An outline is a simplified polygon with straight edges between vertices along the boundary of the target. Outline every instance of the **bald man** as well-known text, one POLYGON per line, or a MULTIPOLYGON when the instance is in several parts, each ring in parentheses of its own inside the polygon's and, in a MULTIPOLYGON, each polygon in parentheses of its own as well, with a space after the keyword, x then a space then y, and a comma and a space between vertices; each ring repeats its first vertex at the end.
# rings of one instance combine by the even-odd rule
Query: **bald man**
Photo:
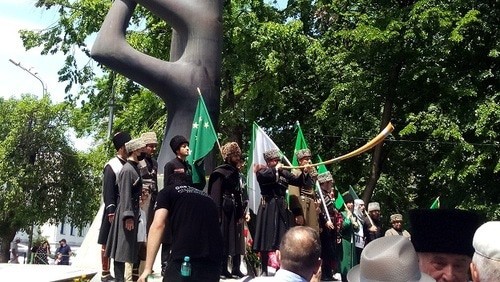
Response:
POLYGON ((303 282, 310 281, 313 276, 319 272, 321 265, 320 252, 321 254, 321 247, 319 233, 310 227, 302 226, 297 226, 288 230, 283 237, 280 245, 280 249, 276 251, 281 267, 273 277, 259 277, 250 281, 290 281, 303 282))

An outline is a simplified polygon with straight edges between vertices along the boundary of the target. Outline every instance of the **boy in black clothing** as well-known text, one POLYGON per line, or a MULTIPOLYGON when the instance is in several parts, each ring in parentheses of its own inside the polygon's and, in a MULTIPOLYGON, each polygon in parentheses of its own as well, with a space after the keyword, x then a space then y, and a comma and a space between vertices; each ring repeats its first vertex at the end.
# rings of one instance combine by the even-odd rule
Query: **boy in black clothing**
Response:
POLYGON ((147 255, 145 269, 139 280, 144 282, 148 275, 152 273, 152 267, 166 228, 171 229, 172 237, 171 253, 164 280, 168 277, 168 281, 219 281, 220 269, 222 257, 222 236, 219 226, 217 209, 213 200, 205 193, 189 185, 177 184, 184 181, 174 174, 171 185, 160 191, 156 202, 155 214, 148 238, 147 255), (189 256, 192 268, 191 277, 180 277, 180 269, 184 256, 189 256))

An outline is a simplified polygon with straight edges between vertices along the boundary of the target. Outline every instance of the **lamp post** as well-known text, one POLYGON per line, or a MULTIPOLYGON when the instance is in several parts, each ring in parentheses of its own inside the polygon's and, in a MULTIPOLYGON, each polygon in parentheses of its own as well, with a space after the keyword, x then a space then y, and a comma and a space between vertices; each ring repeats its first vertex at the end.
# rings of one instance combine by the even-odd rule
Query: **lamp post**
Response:
MULTIPOLYGON (((10 62, 16 66, 27 72, 38 80, 42 85, 42 97, 45 98, 47 94, 47 89, 45 84, 41 78, 39 77, 37 73, 35 73, 31 72, 31 69, 28 69, 23 66, 22 66, 20 62, 16 62, 11 59, 9 59, 10 62)), ((28 256, 28 263, 33 263, 32 260, 31 250, 32 248, 33 240, 34 224, 32 223, 30 227, 30 232, 29 232, 27 256, 28 256)))
POLYGON ((43 97, 45 97, 47 93, 47 89, 45 84, 42 80, 38 75, 39 74, 31 72, 31 70, 26 68, 23 66, 22 66, 20 62, 17 62, 17 63, 11 59, 9 59, 10 62, 16 66, 27 72, 38 80, 42 85, 42 91, 43 97))

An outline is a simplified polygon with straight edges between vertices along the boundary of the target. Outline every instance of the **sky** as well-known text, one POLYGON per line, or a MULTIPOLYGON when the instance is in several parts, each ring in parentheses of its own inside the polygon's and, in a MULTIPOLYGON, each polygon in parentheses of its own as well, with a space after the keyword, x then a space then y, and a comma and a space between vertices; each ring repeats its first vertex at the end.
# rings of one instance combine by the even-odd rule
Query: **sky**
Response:
POLYGON ((34 6, 35 0, 2 0, 0 3, 0 21, 2 40, 3 41, 0 45, 0 79, 3 81, 0 84, 0 93, 2 97, 20 97, 21 94, 26 93, 37 95, 42 95, 42 83, 25 71, 10 62, 10 59, 37 74, 44 83, 54 102, 61 102, 64 98, 64 84, 58 82, 57 71, 62 67, 64 58, 62 54, 40 56, 41 47, 27 51, 23 47, 18 31, 22 29, 30 29, 32 30, 43 29, 57 21, 57 17, 56 13, 50 10, 41 9, 34 6))
MULTIPOLYGON (((28 93, 41 97, 43 93, 42 83, 26 71, 15 65, 8 60, 11 60, 36 74, 43 82, 53 102, 62 102, 66 95, 64 91, 66 84, 59 82, 57 73, 63 66, 65 57, 62 53, 53 55, 40 55, 41 48, 37 48, 26 51, 22 44, 18 31, 22 29, 28 29, 32 30, 43 29, 57 22, 58 17, 55 11, 35 7, 36 0, 0 0, 0 32, 1 36, 0 49, 0 97, 8 98, 12 97, 19 98, 21 94, 28 93)), ((92 144, 91 138, 77 139, 74 137, 74 133, 70 132, 69 136, 78 150, 86 151, 92 144)), ((88 60, 82 54, 81 59, 88 60)), ((72 89, 71 92, 77 91, 77 89, 72 89)))
MULTIPOLYGON (((58 18, 57 12, 54 9, 50 10, 35 7, 36 0, 0 0, 0 32, 1 36, 0 49, 0 97, 7 98, 13 97, 18 98, 23 94, 28 93, 41 97, 43 93, 43 87, 41 82, 26 71, 12 63, 8 60, 11 60, 38 76, 45 86, 53 102, 62 102, 66 95, 64 91, 66 84, 58 81, 58 76, 57 72, 62 68, 65 56, 61 53, 57 53, 53 55, 40 55, 41 48, 36 48, 26 51, 22 44, 19 34, 19 30, 23 29, 36 30, 44 29, 57 22, 58 18)), ((93 142, 91 138, 77 139, 71 131, 69 136, 77 149, 84 151, 91 147, 93 142)), ((81 51, 76 57, 79 63, 84 64, 89 60, 81 51)), ((285 0, 279 0, 276 5, 285 7, 285 0)), ((78 90, 74 87, 70 92, 74 93, 78 90)))

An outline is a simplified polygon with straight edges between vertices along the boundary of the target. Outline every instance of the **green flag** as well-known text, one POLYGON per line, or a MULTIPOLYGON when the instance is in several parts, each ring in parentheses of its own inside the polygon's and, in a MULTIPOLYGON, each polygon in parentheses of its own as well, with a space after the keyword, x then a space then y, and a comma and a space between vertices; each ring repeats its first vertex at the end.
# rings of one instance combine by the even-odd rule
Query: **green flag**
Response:
MULTIPOLYGON (((317 166, 317 170, 318 174, 324 173, 328 171, 325 165, 324 164, 320 164, 322 165, 317 166)), ((317 157, 318 161, 318 163, 321 163, 322 162, 322 158, 318 155, 317 157)))
POLYGON ((350 193, 354 200, 355 199, 359 199, 358 195, 356 193, 351 185, 349 185, 349 195, 350 193))
POLYGON ((297 135, 295 144, 295 148, 293 153, 292 164, 294 166, 298 166, 298 160, 296 155, 297 151, 308 148, 306 141, 303 134, 302 130, 298 121, 296 121, 295 128, 297 131, 297 135))
POLYGON ((440 199, 439 195, 434 201, 430 207, 430 209, 439 209, 440 207, 440 202, 439 197, 440 199))
POLYGON ((345 203, 343 198, 342 195, 337 188, 338 187, 335 187, 337 196, 335 200, 335 206, 337 210, 339 210, 344 206, 344 202, 345 203))
POLYGON ((200 94, 193 121, 189 144, 191 152, 187 159, 189 163, 193 164, 193 183, 202 183, 202 180, 205 176, 203 166, 203 161, 206 155, 211 152, 217 140, 217 136, 202 96, 200 94))

